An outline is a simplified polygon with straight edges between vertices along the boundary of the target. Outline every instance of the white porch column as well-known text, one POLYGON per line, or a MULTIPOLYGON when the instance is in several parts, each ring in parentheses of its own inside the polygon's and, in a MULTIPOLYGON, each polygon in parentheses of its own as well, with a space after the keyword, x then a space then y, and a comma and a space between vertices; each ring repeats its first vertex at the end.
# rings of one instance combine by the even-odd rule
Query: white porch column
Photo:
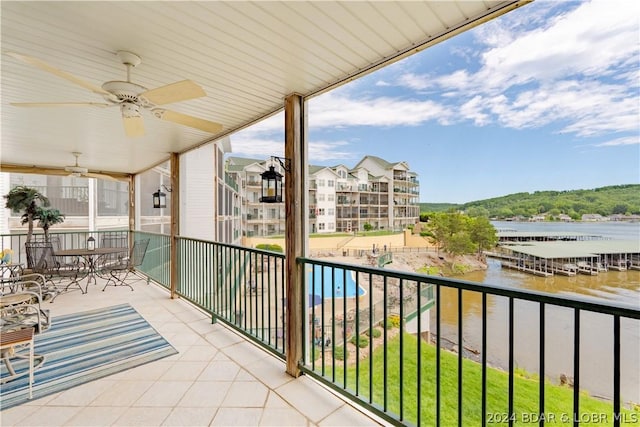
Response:
POLYGON ((97 231, 97 202, 98 204, 97 195, 97 179, 93 178, 88 178, 88 196, 89 200, 88 207, 88 231, 97 231))

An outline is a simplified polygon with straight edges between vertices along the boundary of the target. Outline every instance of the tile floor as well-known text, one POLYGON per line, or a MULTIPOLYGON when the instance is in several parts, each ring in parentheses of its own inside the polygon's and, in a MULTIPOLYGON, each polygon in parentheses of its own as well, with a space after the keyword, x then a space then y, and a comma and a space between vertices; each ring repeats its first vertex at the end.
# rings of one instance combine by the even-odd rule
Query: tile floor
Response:
POLYGON ((0 412, 0 425, 4 427, 15 426, 344 426, 377 426, 385 423, 360 411, 308 377, 302 376, 296 379, 286 374, 284 363, 220 324, 212 324, 207 315, 183 300, 170 300, 167 290, 140 280, 132 293, 128 288, 108 288, 103 293, 99 285, 90 285, 88 293, 70 292, 59 296, 53 304, 46 303, 54 316, 125 303, 130 304, 180 352, 176 355, 101 379, 0 412))

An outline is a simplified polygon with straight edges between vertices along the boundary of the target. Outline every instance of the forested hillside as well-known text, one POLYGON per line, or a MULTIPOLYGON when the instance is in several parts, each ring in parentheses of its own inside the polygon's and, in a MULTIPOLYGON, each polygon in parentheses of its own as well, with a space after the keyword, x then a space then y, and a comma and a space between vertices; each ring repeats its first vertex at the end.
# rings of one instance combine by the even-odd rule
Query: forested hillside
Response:
POLYGON ((500 197, 470 202, 463 204, 452 204, 440 203, 434 204, 420 203, 421 212, 440 212, 452 210, 462 210, 472 215, 483 214, 493 218, 507 218, 516 216, 529 217, 540 214, 555 216, 562 214, 568 215, 574 219, 580 219, 583 214, 599 214, 605 216, 615 214, 640 215, 640 185, 634 184, 602 187, 588 190, 552 191, 537 191, 533 193, 518 193, 500 197))

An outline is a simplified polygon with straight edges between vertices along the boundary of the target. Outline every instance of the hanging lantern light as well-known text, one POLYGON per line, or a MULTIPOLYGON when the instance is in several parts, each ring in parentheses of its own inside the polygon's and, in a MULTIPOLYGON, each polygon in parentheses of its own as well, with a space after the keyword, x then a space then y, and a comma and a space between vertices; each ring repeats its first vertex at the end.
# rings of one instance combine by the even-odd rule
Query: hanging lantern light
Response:
POLYGON ((262 197, 260 198, 260 202, 265 203, 277 203, 282 202, 282 181, 283 175, 276 171, 275 170, 274 166, 270 166, 269 169, 261 174, 262 180, 262 197))
POLYGON ((158 208, 166 208, 166 193, 162 192, 159 188, 158 191, 154 193, 153 194, 153 207, 157 209, 158 208))

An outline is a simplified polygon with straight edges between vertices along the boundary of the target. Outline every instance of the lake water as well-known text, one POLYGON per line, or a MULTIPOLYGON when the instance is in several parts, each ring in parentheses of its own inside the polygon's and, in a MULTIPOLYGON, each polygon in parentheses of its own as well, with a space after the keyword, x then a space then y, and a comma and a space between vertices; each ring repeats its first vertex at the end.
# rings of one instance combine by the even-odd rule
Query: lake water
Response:
MULTIPOLYGON (((473 272, 460 277, 467 280, 495 285, 592 299, 609 303, 632 305, 640 308, 640 271, 632 270, 622 272, 610 271, 594 276, 579 275, 572 277, 563 276, 541 277, 501 268, 499 260, 489 259, 489 268, 485 271, 473 272)), ((613 321, 609 316, 583 313, 581 317, 581 348, 580 387, 593 395, 611 399, 613 387, 612 372, 613 367, 612 342, 613 321)), ((546 314, 546 331, 545 374, 552 382, 557 382, 561 374, 573 376, 573 310, 547 307, 546 314)), ((514 306, 515 320, 515 366, 538 375, 538 341, 539 309, 537 304, 516 301, 514 306)), ((495 222, 494 226, 500 229, 507 228, 519 231, 559 231, 600 235, 610 239, 640 240, 640 223, 539 223, 495 222)), ((624 401, 640 402, 640 321, 623 320, 621 324, 622 378, 622 396, 624 401)), ((489 297, 487 306, 488 344, 487 356, 490 364, 504 369, 508 368, 508 299, 499 297, 489 297)), ((480 294, 464 291, 463 296, 463 326, 465 347, 479 350, 481 346, 482 302, 480 294)), ((457 316, 458 304, 456 291, 443 289, 441 297, 443 337, 457 341, 457 316)))

